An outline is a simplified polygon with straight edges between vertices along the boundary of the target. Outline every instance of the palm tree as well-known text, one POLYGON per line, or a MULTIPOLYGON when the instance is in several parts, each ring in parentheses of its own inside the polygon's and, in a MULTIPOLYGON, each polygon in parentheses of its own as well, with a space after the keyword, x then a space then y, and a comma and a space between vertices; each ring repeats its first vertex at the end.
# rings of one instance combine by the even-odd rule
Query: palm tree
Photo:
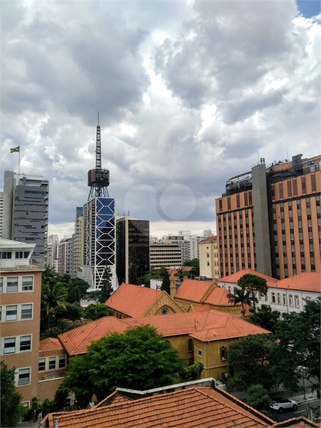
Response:
POLYGON ((268 290, 267 283, 266 279, 263 278, 256 275, 250 274, 244 274, 238 281, 238 286, 246 290, 249 294, 250 302, 252 303, 254 319, 255 324, 256 312, 256 305, 258 302, 258 295, 266 295, 268 290))
POLYGON ((56 308, 61 308, 66 309, 66 305, 67 291, 65 287, 62 283, 58 282, 49 281, 47 284, 45 283, 42 284, 41 302, 41 330, 44 331, 53 325, 51 325, 55 312, 56 308))
POLYGON ((236 288, 234 289, 234 293, 229 293, 227 296, 230 302, 232 302, 236 305, 237 303, 241 303, 242 309, 241 308, 242 316, 244 317, 246 309, 245 309, 244 305, 250 305, 251 301, 250 298, 250 294, 248 290, 244 287, 239 287, 241 288, 236 288))

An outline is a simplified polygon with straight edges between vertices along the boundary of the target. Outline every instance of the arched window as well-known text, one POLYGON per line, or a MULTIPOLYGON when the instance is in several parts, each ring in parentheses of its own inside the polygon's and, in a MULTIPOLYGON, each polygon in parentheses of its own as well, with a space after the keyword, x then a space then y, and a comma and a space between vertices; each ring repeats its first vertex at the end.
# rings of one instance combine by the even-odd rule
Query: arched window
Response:
POLYGON ((165 315, 168 314, 168 308, 166 307, 161 308, 161 312, 160 310, 161 315, 165 315))

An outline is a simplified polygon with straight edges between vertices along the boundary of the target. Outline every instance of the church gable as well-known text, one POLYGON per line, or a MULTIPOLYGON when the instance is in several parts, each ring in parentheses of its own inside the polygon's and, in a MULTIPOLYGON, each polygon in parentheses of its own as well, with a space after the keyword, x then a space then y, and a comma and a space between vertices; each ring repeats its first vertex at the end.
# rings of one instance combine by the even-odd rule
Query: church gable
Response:
POLYGON ((164 291, 163 291, 160 296, 159 295, 156 299, 144 314, 144 316, 161 315, 180 313, 184 313, 185 312, 179 304, 170 296, 164 291))

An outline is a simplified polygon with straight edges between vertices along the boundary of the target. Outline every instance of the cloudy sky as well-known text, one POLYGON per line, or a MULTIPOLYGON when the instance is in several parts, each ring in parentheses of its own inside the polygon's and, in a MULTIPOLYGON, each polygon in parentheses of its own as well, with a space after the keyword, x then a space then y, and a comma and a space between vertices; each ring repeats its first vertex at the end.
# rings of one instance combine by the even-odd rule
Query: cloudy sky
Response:
POLYGON ((76 206, 82 206, 88 198, 87 171, 95 167, 95 136, 98 111, 102 130, 102 165, 110 170, 111 180, 109 194, 116 199, 117 214, 129 213, 141 219, 150 219, 153 236, 185 229, 198 233, 207 228, 215 229, 215 198, 221 196, 226 180, 232 176, 249 170, 263 156, 267 163, 288 159, 299 152, 308 157, 320 154, 320 60, 321 18, 319 1, 271 0, 234 1, 198 0, 63 1, 1 0, 1 108, 0 189, 3 184, 3 169, 18 171, 18 153, 10 154, 10 148, 21 145, 21 172, 42 175, 50 181, 50 198, 49 233, 71 236, 76 206))

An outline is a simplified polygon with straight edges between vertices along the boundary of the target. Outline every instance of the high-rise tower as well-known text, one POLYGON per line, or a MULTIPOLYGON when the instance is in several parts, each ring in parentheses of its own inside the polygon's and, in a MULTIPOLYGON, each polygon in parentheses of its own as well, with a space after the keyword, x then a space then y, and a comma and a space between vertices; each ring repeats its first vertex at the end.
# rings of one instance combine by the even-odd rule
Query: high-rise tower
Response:
POLYGON ((99 289, 102 285, 102 279, 106 266, 110 268, 112 275, 112 282, 114 290, 117 286, 115 263, 115 200, 109 197, 108 191, 109 181, 109 171, 101 167, 101 135, 98 115, 98 124, 96 130, 96 168, 88 171, 88 185, 90 189, 88 200, 84 207, 84 266, 83 277, 89 284, 92 289, 99 289))

